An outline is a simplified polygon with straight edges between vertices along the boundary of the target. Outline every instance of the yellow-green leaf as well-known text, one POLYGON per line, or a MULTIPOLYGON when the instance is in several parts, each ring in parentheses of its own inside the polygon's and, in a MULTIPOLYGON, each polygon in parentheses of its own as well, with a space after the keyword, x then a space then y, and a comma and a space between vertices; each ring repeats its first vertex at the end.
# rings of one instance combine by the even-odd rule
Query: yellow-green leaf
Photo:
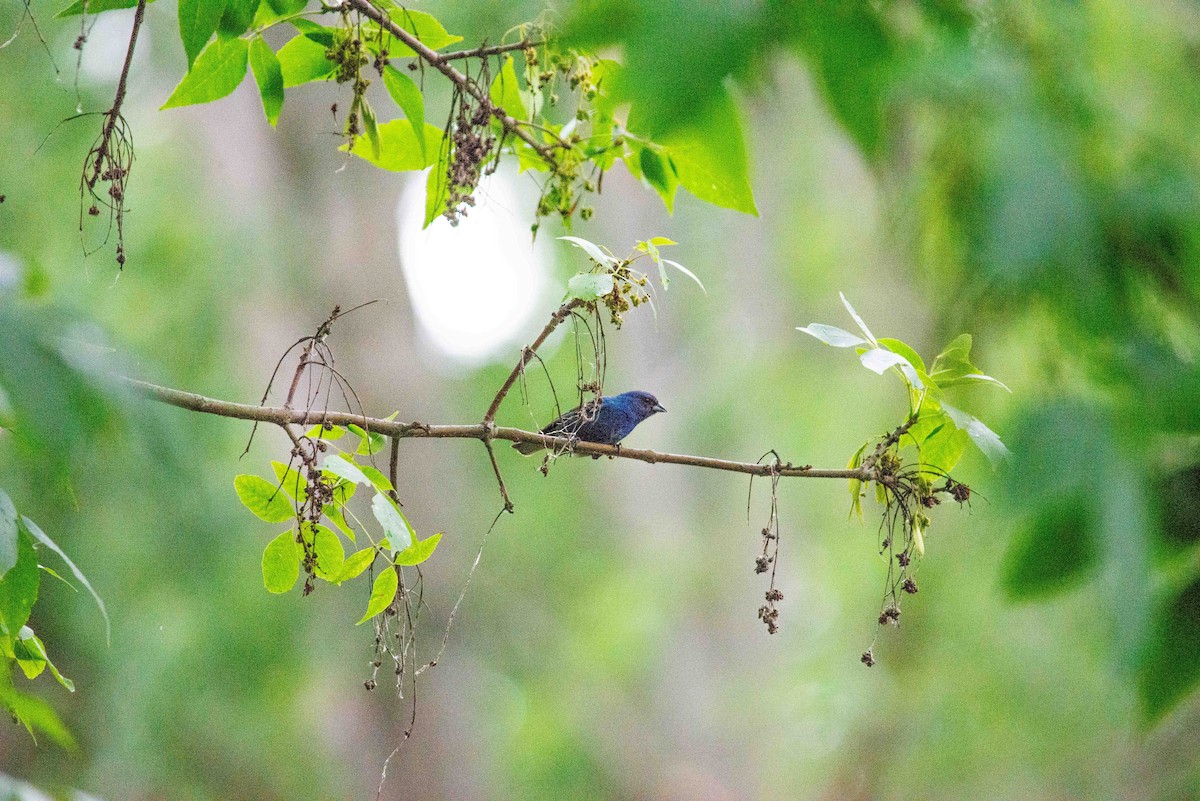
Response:
POLYGON ((442 537, 442 533, 437 533, 423 540, 416 541, 406 549, 397 553, 394 558, 394 564, 404 566, 414 566, 422 563, 431 557, 442 537))
POLYGON ((236 89, 246 74, 249 48, 249 41, 239 38, 224 39, 219 37, 204 47, 187 73, 161 108, 164 109, 214 101, 230 94, 236 89))
POLYGON ((398 587, 398 578, 396 570, 389 566, 380 572, 374 582, 366 612, 356 625, 360 625, 368 620, 384 611, 395 599, 398 587))
POLYGON ((376 156, 370 143, 363 138, 359 138, 351 149, 348 145, 343 145, 338 149, 349 152, 383 169, 396 172, 419 170, 429 166, 425 155, 430 142, 440 143, 442 133, 440 129, 428 123, 425 127, 424 143, 419 142, 409 119, 397 119, 378 125, 380 153, 376 156))
POLYGON ((283 522, 294 517, 294 510, 285 492, 261 477, 254 475, 243 474, 235 477, 235 489, 241 502, 251 511, 262 520, 274 523, 283 522))
POLYGON ((345 559, 335 582, 339 584, 356 577, 369 567, 373 562, 377 552, 373 546, 358 551, 345 559))
POLYGON ((265 548, 262 560, 263 583, 267 590, 273 593, 286 593, 293 587, 298 579, 303 551, 291 531, 285 531, 272 540, 265 548))

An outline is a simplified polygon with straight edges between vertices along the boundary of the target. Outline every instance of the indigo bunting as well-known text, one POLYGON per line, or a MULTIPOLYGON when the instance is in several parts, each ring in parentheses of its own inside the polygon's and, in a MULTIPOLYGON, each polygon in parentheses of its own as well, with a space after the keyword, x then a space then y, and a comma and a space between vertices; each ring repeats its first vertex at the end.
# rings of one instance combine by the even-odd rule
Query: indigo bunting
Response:
MULTIPOLYGON (((542 429, 540 433, 552 436, 575 437, 581 441, 615 446, 641 422, 656 413, 666 412, 653 395, 642 391, 633 391, 610 397, 602 397, 598 404, 591 402, 567 412, 542 429)), ((513 446, 516 450, 527 455, 543 449, 542 445, 530 442, 516 442, 513 446)))

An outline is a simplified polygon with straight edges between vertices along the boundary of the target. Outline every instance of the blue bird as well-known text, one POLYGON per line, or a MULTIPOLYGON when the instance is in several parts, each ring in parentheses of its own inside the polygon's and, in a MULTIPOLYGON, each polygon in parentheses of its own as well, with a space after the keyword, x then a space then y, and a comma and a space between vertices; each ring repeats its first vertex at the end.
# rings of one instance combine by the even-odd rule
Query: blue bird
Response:
MULTIPOLYGON (((654 414, 666 411, 652 394, 641 391, 633 391, 614 396, 601 398, 598 405, 594 401, 567 412, 542 429, 540 433, 552 436, 574 437, 581 441, 615 446, 641 422, 654 414)), ((512 446, 526 456, 544 448, 541 444, 530 442, 517 442, 512 446)))

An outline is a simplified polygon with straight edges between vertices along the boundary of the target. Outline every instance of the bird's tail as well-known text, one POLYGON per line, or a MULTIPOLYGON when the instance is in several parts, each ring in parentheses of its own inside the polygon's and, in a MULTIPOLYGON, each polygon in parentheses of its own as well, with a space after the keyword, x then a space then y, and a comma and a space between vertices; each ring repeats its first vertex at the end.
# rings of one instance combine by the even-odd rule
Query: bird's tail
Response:
POLYGON ((513 442, 513 448, 523 455, 529 455, 541 450, 545 447, 541 445, 531 442, 513 442))

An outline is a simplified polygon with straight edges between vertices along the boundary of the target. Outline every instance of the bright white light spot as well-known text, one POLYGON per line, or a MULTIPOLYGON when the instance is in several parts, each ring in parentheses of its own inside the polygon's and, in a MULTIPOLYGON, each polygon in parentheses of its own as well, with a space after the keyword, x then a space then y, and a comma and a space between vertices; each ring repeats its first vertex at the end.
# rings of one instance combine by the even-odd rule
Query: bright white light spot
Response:
MULTIPOLYGON (((99 84, 115 84, 119 79, 128 47, 135 12, 133 8, 125 10, 115 10, 88 17, 89 33, 81 52, 80 65, 80 75, 84 80, 99 84)), ((153 39, 147 35, 148 25, 139 36, 131 70, 138 73, 147 62, 153 39)), ((78 35, 80 28, 80 17, 70 17, 74 27, 73 36, 78 35)))
POLYGON ((549 266, 545 237, 531 243, 530 222, 536 198, 525 197, 518 190, 519 177, 503 169, 484 179, 476 193, 477 203, 455 228, 440 216, 425 230, 421 229, 425 211, 425 180, 412 181, 401 196, 397 209, 399 257, 421 336, 444 355, 465 364, 478 364, 500 355, 510 356, 514 340, 528 336, 532 316, 544 305, 549 266))

